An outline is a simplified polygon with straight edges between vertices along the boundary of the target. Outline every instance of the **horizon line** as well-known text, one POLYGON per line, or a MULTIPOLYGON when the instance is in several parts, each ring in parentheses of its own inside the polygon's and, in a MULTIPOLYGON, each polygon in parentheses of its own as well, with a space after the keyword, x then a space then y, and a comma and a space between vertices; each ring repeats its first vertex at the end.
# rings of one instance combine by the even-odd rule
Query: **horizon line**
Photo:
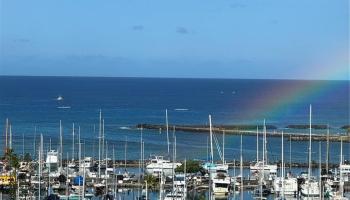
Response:
POLYGON ((0 77, 47 77, 68 78, 134 78, 155 79, 203 79, 224 80, 276 80, 297 81, 350 81, 350 76, 349 79, 308 79, 300 78, 302 79, 294 78, 284 78, 286 79, 278 78, 239 78, 231 77, 233 78, 215 77, 172 77, 142 76, 96 76, 76 75, 12 75, 0 74, 0 77))

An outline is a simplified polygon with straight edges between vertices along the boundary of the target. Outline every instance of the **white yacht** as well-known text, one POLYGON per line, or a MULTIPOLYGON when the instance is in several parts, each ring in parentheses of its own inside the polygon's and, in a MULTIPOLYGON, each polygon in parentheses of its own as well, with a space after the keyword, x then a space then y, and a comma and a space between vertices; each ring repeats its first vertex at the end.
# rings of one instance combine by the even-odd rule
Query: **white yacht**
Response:
POLYGON ((73 159, 72 161, 68 163, 68 168, 76 168, 77 166, 75 162, 74 161, 73 159))
POLYGON ((300 191, 302 196, 307 197, 319 197, 320 194, 319 185, 317 181, 310 180, 306 180, 304 184, 301 185, 301 191, 300 191))
POLYGON ((276 177, 273 183, 273 192, 277 194, 277 195, 281 195, 282 193, 283 188, 282 188, 284 185, 284 192, 283 190, 284 195, 289 196, 296 196, 298 192, 298 187, 297 178, 290 177, 283 179, 281 178, 283 177, 276 177))
POLYGON ((174 185, 177 191, 178 190, 180 192, 186 193, 187 192, 186 183, 186 178, 184 174, 177 174, 179 175, 175 175, 174 185))
POLYGON ((92 157, 85 157, 81 164, 81 166, 82 168, 89 169, 93 167, 93 161, 92 157))
POLYGON ((163 156, 153 156, 150 161, 150 162, 146 167, 146 173, 155 176, 159 176, 162 172, 164 176, 169 176, 173 174, 173 169, 175 169, 180 166, 181 166, 181 163, 172 163, 168 160, 164 159, 163 156))
POLYGON ((261 161, 259 161, 255 163, 250 165, 250 171, 253 176, 258 176, 260 171, 264 171, 264 175, 268 177, 269 180, 273 180, 277 175, 277 165, 272 165, 265 163, 265 164, 261 161))
POLYGON ((174 180, 174 186, 173 191, 167 194, 166 195, 164 200, 185 200, 186 198, 187 190, 186 183, 186 179, 184 174, 177 174, 179 175, 175 175, 174 180))
POLYGON ((214 195, 227 195, 229 192, 229 187, 231 183, 231 179, 228 174, 228 166, 223 164, 219 164, 221 165, 216 165, 216 170, 211 176, 212 180, 211 181, 212 192, 213 190, 214 195))
POLYGON ((58 169, 58 152, 54 150, 51 150, 47 152, 46 163, 46 167, 50 169, 50 171, 57 171, 58 169))
POLYGON ((341 176, 344 182, 350 181, 350 165, 348 164, 340 164, 339 170, 340 176, 340 178, 341 176))

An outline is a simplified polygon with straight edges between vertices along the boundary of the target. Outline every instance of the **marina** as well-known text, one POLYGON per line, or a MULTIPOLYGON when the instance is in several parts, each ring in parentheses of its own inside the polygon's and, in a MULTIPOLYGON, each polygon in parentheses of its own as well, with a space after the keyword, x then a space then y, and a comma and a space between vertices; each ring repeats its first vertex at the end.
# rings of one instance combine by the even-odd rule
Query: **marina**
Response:
POLYGON ((349 0, 262 0, 168 1, 160 0, 142 1, 36 0, 32 1, 0 0, 0 200, 350 200, 350 71, 349 0))
MULTIPOLYGON (((267 140, 277 135, 268 134, 265 120, 262 126, 255 131, 256 153, 256 160, 243 161, 243 133, 240 134, 240 141, 239 160, 228 161, 225 156, 225 135, 227 131, 218 130, 212 123, 212 116, 209 117, 207 130, 209 134, 207 142, 207 160, 180 160, 177 156, 177 127, 168 125, 168 110, 165 111, 165 128, 167 147, 166 156, 155 155, 145 159, 143 126, 139 127, 139 160, 128 160, 128 138, 124 142, 124 160, 116 160, 115 153, 115 146, 109 144, 106 138, 104 118, 101 109, 99 113, 98 136, 98 152, 92 157, 86 156, 85 148, 82 148, 81 131, 79 126, 72 125, 71 142, 72 147, 68 152, 64 151, 62 122, 59 123, 59 144, 56 149, 52 147, 52 142, 51 138, 48 144, 44 143, 42 133, 36 147, 37 159, 32 158, 30 154, 23 154, 23 158, 17 158, 13 148, 12 125, 8 118, 5 123, 5 156, 1 163, 2 168, 0 182, 1 195, 18 199, 120 199, 121 195, 132 194, 132 199, 148 199, 155 194, 157 199, 172 200, 198 199, 200 195, 210 199, 234 199, 247 192, 251 198, 292 198, 296 199, 303 198, 335 199, 344 198, 350 188, 350 163, 343 158, 343 136, 337 136, 340 140, 340 150, 339 164, 330 163, 327 156, 326 163, 322 162, 321 153, 321 143, 319 143, 319 162, 312 162, 312 141, 316 136, 312 134, 312 108, 310 104, 308 163, 296 163, 291 161, 292 154, 285 155, 285 137, 289 138, 288 143, 292 142, 294 135, 285 135, 282 130, 279 134, 281 145, 281 159, 277 162, 269 162, 267 140), (215 132, 220 132, 222 141, 217 140, 219 135, 215 132)), ((331 141, 328 133, 327 134, 327 148, 331 141)), ((249 132, 251 137, 254 132, 249 132)), ((326 155, 329 155, 328 147, 326 155)), ((288 148, 292 148, 290 144, 288 148)))

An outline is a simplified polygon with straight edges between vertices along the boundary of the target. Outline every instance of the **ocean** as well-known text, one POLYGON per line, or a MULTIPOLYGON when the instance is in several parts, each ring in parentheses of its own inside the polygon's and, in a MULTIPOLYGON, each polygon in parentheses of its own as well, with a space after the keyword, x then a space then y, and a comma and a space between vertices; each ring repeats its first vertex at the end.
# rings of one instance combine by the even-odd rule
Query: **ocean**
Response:
MULTIPOLYGON (((68 152, 69 158, 72 153, 72 124, 75 123, 76 134, 80 125, 84 155, 97 156, 99 113, 101 108, 105 124, 105 137, 111 158, 113 148, 116 150, 116 159, 124 159, 124 146, 127 139, 127 159, 131 160, 140 159, 140 130, 135 127, 139 123, 165 124, 165 110, 168 109, 169 124, 194 125, 208 125, 208 114, 212 115, 214 125, 235 124, 262 125, 264 118, 267 124, 276 126, 278 131, 307 133, 308 129, 302 130, 287 129, 288 124, 309 124, 309 105, 312 104, 313 124, 329 124, 331 134, 346 134, 346 130, 340 127, 350 124, 349 119, 350 105, 349 107, 350 81, 269 80, 219 79, 145 78, 54 77, 0 76, 0 128, 5 131, 5 122, 8 117, 12 125, 13 139, 13 148, 20 155, 27 152, 35 156, 35 151, 39 141, 39 135, 42 134, 45 142, 44 149, 48 149, 50 145, 50 138, 52 148, 58 149, 59 137, 59 121, 62 120, 63 130, 64 152, 68 152), (62 96, 63 100, 57 101, 58 96, 62 96)), ((208 134, 176 131, 177 151, 177 159, 206 159, 208 134)), ((167 141, 165 132, 156 130, 143 130, 143 136, 146 158, 152 154, 167 154, 167 141)), ((286 158, 298 162, 307 162, 307 142, 291 142, 291 152, 289 152, 289 141, 285 140, 285 147, 286 158)), ((225 159, 230 160, 239 159, 240 140, 239 136, 225 135, 225 159)), ((246 135, 243 139, 243 160, 254 160, 256 155, 256 137, 246 135)), ((281 138, 268 138, 268 149, 269 159, 275 161, 280 159, 281 145, 281 138)), ((340 143, 331 143, 330 160, 335 163, 339 162, 340 143)), ((318 161, 318 142, 313 142, 313 159, 318 161)), ((344 144, 345 160, 350 159, 350 148, 349 144, 344 144)), ((4 134, 2 133, 0 142, 3 150, 5 145, 4 134)), ((325 159, 325 142, 322 146, 322 159, 325 159)), ((221 147, 222 134, 216 134, 221 147)), ((314 132, 324 134, 327 130, 314 130, 314 132)), ((220 159, 216 150, 215 159, 220 159)), ((172 141, 172 131, 170 131, 170 140, 172 141)))

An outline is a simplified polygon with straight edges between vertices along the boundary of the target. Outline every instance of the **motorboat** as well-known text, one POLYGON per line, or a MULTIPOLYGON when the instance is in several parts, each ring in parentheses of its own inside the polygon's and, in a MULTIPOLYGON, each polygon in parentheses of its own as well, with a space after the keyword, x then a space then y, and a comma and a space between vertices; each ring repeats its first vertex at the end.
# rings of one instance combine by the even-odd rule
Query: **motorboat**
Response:
POLYGON ((164 157, 162 156, 154 156, 150 159, 150 163, 146 166, 146 173, 157 177, 161 174, 166 177, 171 175, 174 173, 174 169, 175 169, 180 166, 181 166, 181 163, 173 163, 168 160, 164 159, 164 157))

